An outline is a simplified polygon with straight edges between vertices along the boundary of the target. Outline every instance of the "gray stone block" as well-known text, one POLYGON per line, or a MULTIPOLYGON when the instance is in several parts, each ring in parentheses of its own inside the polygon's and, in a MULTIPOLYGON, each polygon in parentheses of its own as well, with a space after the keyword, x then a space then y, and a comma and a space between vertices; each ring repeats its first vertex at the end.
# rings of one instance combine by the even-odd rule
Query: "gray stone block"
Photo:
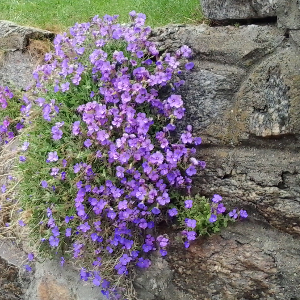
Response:
POLYGON ((282 28, 293 29, 300 29, 300 1, 298 0, 281 0, 278 2, 277 15, 278 23, 278 27, 282 28))
POLYGON ((272 17, 276 16, 276 5, 278 0, 202 0, 201 3, 204 14, 207 18, 215 20, 230 20, 261 18, 268 17, 272 17))

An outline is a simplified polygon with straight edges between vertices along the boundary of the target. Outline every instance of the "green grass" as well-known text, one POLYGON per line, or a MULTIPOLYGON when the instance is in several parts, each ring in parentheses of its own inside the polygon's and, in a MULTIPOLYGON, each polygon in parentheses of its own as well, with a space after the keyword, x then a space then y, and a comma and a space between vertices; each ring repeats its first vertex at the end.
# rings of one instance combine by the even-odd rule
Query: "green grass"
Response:
POLYGON ((105 14, 113 15, 117 14, 120 15, 120 22, 128 22, 128 13, 133 10, 147 14, 147 25, 154 26, 160 26, 172 23, 190 23, 201 22, 203 18, 200 7, 200 0, 118 0, 0 0, 0 19, 12 21, 22 25, 28 25, 51 30, 58 32, 64 30, 78 22, 88 22, 95 14, 101 16, 105 14))

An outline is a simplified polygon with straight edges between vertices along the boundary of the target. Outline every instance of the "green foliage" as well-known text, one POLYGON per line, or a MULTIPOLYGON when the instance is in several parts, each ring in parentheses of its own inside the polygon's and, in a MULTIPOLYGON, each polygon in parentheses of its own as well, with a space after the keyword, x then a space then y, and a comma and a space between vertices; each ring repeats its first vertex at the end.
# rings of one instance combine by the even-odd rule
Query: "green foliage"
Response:
POLYGON ((228 222, 234 222, 235 220, 227 215, 219 214, 217 220, 214 222, 210 222, 209 220, 212 214, 212 202, 208 198, 198 195, 193 196, 195 197, 182 197, 176 204, 178 211, 178 220, 181 226, 181 227, 185 227, 185 218, 197 220, 197 224, 194 230, 200 235, 204 235, 211 234, 219 232, 223 228, 228 226, 228 222), (193 203, 192 207, 188 209, 185 208, 185 200, 189 200, 192 199, 193 203))

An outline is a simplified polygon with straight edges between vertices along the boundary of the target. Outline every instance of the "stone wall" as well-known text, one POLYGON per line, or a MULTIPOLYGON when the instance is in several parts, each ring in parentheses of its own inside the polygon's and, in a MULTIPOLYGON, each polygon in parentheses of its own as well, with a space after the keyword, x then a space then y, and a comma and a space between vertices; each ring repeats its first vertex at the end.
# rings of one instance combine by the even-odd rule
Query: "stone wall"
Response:
MULTIPOLYGON (((186 123, 192 124, 196 133, 203 138, 203 143, 199 148, 199 156, 207 162, 207 168, 197 177, 195 191, 208 196, 218 193, 222 195, 229 207, 242 207, 248 209, 249 219, 231 226, 218 235, 206 238, 200 238, 187 250, 175 242, 171 245, 170 254, 166 259, 153 256, 153 264, 149 270, 138 270, 134 284, 141 300, 195 300, 199 299, 228 300, 242 299, 295 300, 300 299, 300 144, 300 6, 297 0, 284 1, 242 0, 202 0, 203 9, 207 17, 216 20, 235 20, 277 17, 278 22, 273 24, 213 27, 204 24, 184 26, 174 25, 156 29, 151 38, 160 44, 161 49, 173 51, 183 44, 189 45, 193 50, 195 67, 191 73, 183 75, 186 85, 183 94, 187 111, 186 123)), ((37 270, 23 299, 43 299, 37 291, 59 287, 64 299, 83 299, 69 282, 77 280, 50 264, 37 264, 37 270)), ((9 80, 28 85, 27 69, 22 68, 23 59, 12 59, 19 71, 18 79, 6 77, 15 67, 8 63, 10 55, 28 56, 28 69, 32 70, 35 62, 26 50, 14 50, 7 49, 0 70, 0 84, 6 84, 9 80)), ((90 299, 99 299, 90 290, 90 299)), ((175 241, 177 232, 170 233, 175 241)), ((22 41, 13 45, 25 45, 22 41)))
POLYGON ((203 10, 207 17, 214 20, 226 20, 228 24, 244 19, 257 24, 210 27, 204 24, 195 26, 169 26, 157 29, 153 34, 153 40, 158 41, 162 50, 173 51, 184 43, 193 49, 195 67, 192 73, 183 75, 186 82, 183 94, 187 111, 186 123, 192 124, 195 132, 204 139, 199 149, 199 157, 207 162, 207 169, 198 176, 195 191, 208 196, 218 193, 222 195, 230 208, 241 207, 248 208, 250 219, 225 229, 219 236, 198 239, 187 251, 178 244, 174 244, 166 261, 157 260, 150 273, 146 272, 139 276, 136 285, 142 299, 244 299, 266 299, 295 300, 300 298, 300 139, 300 37, 299 1, 235 0, 202 0, 203 10), (265 17, 277 17, 277 23, 272 23, 265 17), (259 17, 261 25, 256 23, 259 17))

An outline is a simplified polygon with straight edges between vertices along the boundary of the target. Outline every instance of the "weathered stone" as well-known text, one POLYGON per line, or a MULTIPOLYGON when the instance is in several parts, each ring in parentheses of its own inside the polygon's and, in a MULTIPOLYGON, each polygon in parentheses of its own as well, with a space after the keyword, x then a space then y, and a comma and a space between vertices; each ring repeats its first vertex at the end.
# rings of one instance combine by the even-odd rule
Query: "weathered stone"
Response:
POLYGON ((210 196, 216 193, 220 193, 230 207, 246 207, 251 209, 255 207, 256 211, 260 214, 273 226, 283 231, 286 231, 292 234, 300 234, 300 158, 298 150, 294 147, 295 139, 284 139, 271 141, 251 140, 251 147, 209 147, 205 148, 200 151, 201 159, 207 158, 207 168, 199 177, 195 188, 200 194, 204 194, 210 196))
POLYGON ((152 264, 148 271, 139 271, 135 282, 141 299, 153 299, 164 300, 177 299, 200 300, 231 300, 235 299, 244 300, 264 299, 269 300, 284 300, 297 299, 300 291, 300 279, 298 275, 300 271, 300 258, 298 254, 300 250, 300 240, 280 232, 271 227, 265 222, 255 217, 246 221, 232 225, 227 229, 223 230, 220 235, 216 235, 208 238, 200 238, 191 244, 190 249, 185 249, 181 242, 176 242, 177 233, 172 233, 170 237, 171 243, 166 260, 154 255, 151 258, 152 264))
POLYGON ((54 39, 54 33, 48 31, 30 27, 22 26, 16 24, 12 22, 8 21, 0 20, 0 50, 24 50, 28 45, 30 39, 54 39))
POLYGON ((0 63, 0 85, 5 86, 9 86, 13 88, 22 89, 26 88, 29 84, 33 82, 32 72, 36 66, 37 59, 31 56, 28 52, 24 52, 20 50, 10 52, 5 52, 0 63))
POLYGON ((291 30, 290 33, 290 35, 293 41, 300 47, 300 30, 291 30))
POLYGON ((163 300, 167 299, 180 300, 190 300, 191 298, 187 293, 183 292, 176 288, 172 282, 173 277, 173 273, 170 269, 166 260, 158 256, 153 255, 151 259, 153 263, 149 269, 145 270, 138 269, 136 273, 136 278, 134 284, 139 299, 148 300, 163 300))
POLYGON ((227 20, 231 19, 235 20, 244 19, 251 19, 258 18, 271 17, 276 16, 276 5, 279 0, 201 0, 201 5, 205 16, 210 19, 217 20, 227 20))
POLYGON ((232 128, 241 129, 240 133, 236 132, 236 135, 243 139, 249 137, 246 135, 252 135, 260 137, 265 137, 278 136, 288 134, 298 135, 300 132, 300 97, 299 93, 300 83, 300 52, 294 48, 285 48, 276 52, 264 60, 255 68, 251 71, 249 76, 244 82, 240 90, 236 95, 235 112, 234 118, 228 121, 233 123, 232 128))
POLYGON ((22 286, 20 283, 18 273, 19 272, 17 267, 13 265, 9 264, 3 259, 2 259, 0 255, 0 300, 18 300, 22 299, 23 291, 22 286))
POLYGON ((300 29, 300 4, 299 0, 282 0, 278 2, 277 13, 277 21, 278 27, 282 28, 293 29, 300 29))
POLYGON ((101 293, 101 288, 85 283, 80 280, 79 272, 75 270, 72 266, 67 263, 62 267, 57 259, 51 261, 47 260, 43 262, 35 262, 34 267, 35 272, 32 275, 30 284, 25 292, 24 300, 74 300, 103 300, 107 298, 101 293))
POLYGON ((263 57, 272 52, 282 43, 285 37, 284 34, 285 31, 272 26, 261 26, 255 25, 235 27, 236 26, 216 27, 210 27, 206 25, 194 26, 180 26, 172 25, 153 30, 152 39, 158 42, 161 49, 168 49, 168 51, 176 51, 181 45, 185 44, 193 48, 194 56, 199 63, 200 69, 204 61, 209 61, 232 66, 236 66, 244 68, 250 67, 263 57))
POLYGON ((270 59, 263 60, 260 66, 261 58, 276 52, 276 48, 284 44, 284 32, 272 26, 262 26, 252 25, 239 28, 229 26, 222 28, 210 28, 205 26, 199 31, 194 26, 184 27, 169 27, 157 30, 153 35, 153 39, 158 40, 162 48, 174 52, 180 44, 187 44, 193 49, 195 66, 193 72, 185 75, 187 85, 183 89, 182 93, 185 99, 187 114, 185 122, 192 124, 196 133, 202 136, 205 143, 235 143, 242 139, 247 139, 251 133, 260 136, 276 134, 296 133, 298 126, 298 119, 297 91, 299 68, 299 55, 296 49, 288 47, 278 53, 283 53, 283 61, 274 54, 270 59), (275 75, 268 81, 269 71, 279 63, 281 75, 278 79, 275 75), (241 84, 243 90, 245 86, 253 87, 246 101, 243 92, 239 91, 241 84), (258 126, 256 122, 258 118, 265 126, 258 126), (267 113, 261 112, 261 107, 266 107, 267 113), (255 111, 253 103, 258 103, 255 111), (291 111, 293 111, 293 116, 291 119, 291 111))
POLYGON ((76 299, 70 295, 70 292, 67 287, 57 282, 54 277, 50 276, 46 276, 44 277, 43 277, 41 282, 37 288, 37 292, 39 300, 69 300, 76 299))

